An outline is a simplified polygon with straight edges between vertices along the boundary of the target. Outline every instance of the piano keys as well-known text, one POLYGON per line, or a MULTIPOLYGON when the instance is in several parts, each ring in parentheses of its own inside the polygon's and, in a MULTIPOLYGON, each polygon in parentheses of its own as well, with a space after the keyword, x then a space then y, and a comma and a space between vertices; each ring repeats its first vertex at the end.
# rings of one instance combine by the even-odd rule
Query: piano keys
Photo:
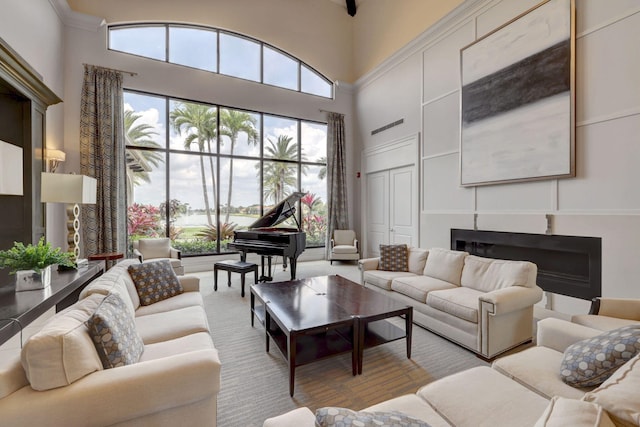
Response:
POLYGON ((295 215, 296 209, 296 203, 306 194, 301 192, 295 192, 279 203, 248 227, 248 230, 235 231, 233 242, 227 246, 241 252, 241 260, 246 261, 246 253, 255 253, 262 256, 262 275, 261 280, 271 280, 270 257, 269 260, 269 270, 267 275, 264 274, 264 257, 282 256, 285 269, 288 259, 290 266, 291 281, 295 279, 296 274, 297 258, 306 249, 306 234, 301 228, 295 215), (295 220, 297 228, 275 227, 291 217, 295 220))

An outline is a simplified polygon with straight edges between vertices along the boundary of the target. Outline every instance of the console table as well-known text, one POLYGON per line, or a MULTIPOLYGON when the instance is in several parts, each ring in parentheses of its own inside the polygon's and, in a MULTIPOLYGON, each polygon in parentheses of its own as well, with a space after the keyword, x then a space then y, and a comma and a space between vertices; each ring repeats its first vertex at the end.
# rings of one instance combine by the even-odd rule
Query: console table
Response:
POLYGON ((77 301, 81 290, 95 278, 103 274, 104 270, 104 263, 100 261, 90 261, 89 263, 76 269, 63 271, 52 271, 51 285, 44 289, 15 292, 15 282, 7 284, 0 284, 0 345, 7 341, 20 331, 20 327, 15 321, 5 319, 17 319, 24 328, 55 305, 57 313, 77 301))

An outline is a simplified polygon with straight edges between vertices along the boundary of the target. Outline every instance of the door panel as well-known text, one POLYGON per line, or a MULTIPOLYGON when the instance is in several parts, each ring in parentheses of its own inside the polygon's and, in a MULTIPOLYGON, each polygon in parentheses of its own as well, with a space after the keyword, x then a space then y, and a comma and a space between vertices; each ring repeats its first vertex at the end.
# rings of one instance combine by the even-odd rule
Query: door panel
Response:
POLYGON ((389 240, 389 186, 388 181, 389 175, 388 171, 367 174, 367 247, 366 253, 373 257, 379 256, 379 244, 386 244, 389 240))
POLYGON ((414 171, 414 166, 390 170, 390 199, 391 203, 390 208, 390 242, 394 244, 406 244, 409 246, 417 246, 417 189, 415 188, 414 171))

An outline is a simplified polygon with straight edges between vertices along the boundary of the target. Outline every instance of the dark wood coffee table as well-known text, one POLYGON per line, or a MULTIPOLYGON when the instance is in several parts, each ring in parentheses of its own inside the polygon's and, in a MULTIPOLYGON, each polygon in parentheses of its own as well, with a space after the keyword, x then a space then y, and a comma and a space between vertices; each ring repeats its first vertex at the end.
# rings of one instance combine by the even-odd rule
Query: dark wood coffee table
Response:
POLYGON ((291 281, 262 283, 251 286, 251 306, 252 324, 255 315, 265 327, 267 353, 272 339, 289 365, 289 390, 292 397, 294 392, 295 368, 307 363, 348 352, 352 353, 352 374, 361 373, 364 349, 392 341, 405 338, 407 345, 407 358, 411 353, 412 307, 401 304, 385 296, 339 276, 326 276, 291 281), (405 326, 404 330, 384 320, 395 316, 405 316, 405 326))

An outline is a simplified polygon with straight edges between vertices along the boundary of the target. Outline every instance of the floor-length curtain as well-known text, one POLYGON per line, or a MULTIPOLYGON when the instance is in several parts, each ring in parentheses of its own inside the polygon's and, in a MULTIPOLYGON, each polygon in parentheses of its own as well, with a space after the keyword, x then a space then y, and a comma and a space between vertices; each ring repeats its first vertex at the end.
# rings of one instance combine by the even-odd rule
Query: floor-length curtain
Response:
POLYGON ((349 229, 349 221, 347 207, 346 171, 344 115, 338 113, 328 112, 327 146, 329 153, 327 165, 328 189, 328 223, 326 249, 327 257, 330 255, 330 240, 335 229, 349 229))
POLYGON ((80 134, 80 173, 97 178, 97 201, 95 205, 82 205, 82 225, 84 257, 97 253, 124 252, 126 248, 126 213, 123 114, 123 76, 121 72, 85 64, 81 101, 80 134))

